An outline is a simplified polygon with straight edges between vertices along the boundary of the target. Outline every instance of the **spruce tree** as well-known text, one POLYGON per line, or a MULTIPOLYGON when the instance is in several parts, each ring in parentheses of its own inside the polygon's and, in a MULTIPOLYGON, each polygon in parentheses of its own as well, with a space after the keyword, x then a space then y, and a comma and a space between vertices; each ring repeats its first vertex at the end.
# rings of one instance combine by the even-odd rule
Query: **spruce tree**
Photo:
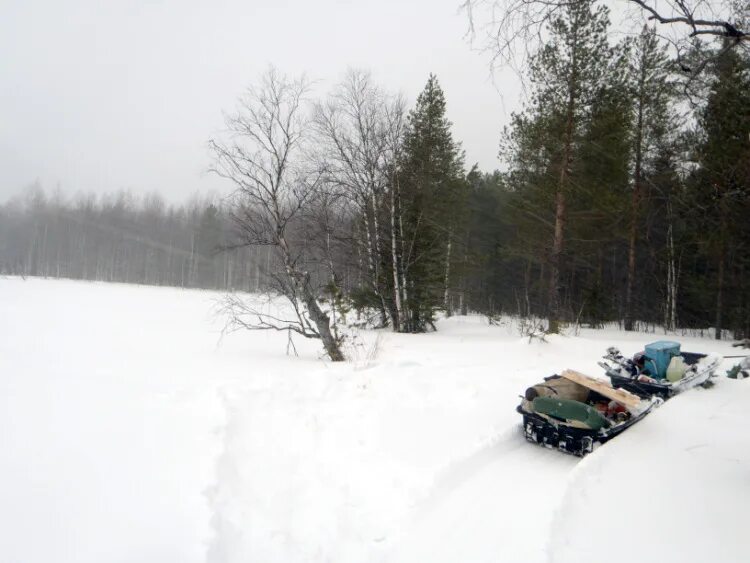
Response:
POLYGON ((446 264, 450 263, 449 253, 456 227, 454 218, 462 214, 461 209, 465 204, 466 183, 463 178, 463 154, 459 144, 453 140, 450 121, 445 117, 446 105, 444 94, 435 76, 431 74, 424 89, 418 98, 416 106, 408 115, 399 174, 401 194, 402 242, 403 251, 402 262, 407 282, 404 308, 407 314, 404 329, 411 332, 423 331, 434 322, 435 311, 444 304, 446 264))

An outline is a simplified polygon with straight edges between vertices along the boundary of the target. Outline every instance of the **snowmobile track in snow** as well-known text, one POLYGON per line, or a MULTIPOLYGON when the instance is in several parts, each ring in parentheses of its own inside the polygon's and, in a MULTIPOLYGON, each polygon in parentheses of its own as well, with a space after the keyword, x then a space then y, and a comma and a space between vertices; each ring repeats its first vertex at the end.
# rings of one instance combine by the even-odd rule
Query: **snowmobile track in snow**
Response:
POLYGON ((552 514, 539 513, 540 503, 549 504, 550 500, 562 501, 569 473, 581 459, 560 452, 526 443, 520 425, 516 425, 472 455, 447 467, 437 479, 431 493, 414 509, 411 526, 395 544, 390 561, 456 561, 460 560, 483 561, 546 561, 544 539, 552 522, 552 514), (433 541, 425 541, 429 535, 433 541))

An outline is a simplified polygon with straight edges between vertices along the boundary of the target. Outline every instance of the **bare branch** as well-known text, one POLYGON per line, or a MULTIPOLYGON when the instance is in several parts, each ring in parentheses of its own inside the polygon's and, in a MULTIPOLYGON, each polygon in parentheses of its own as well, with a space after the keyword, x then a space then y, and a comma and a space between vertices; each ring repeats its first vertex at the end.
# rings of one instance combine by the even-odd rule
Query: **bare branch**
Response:
POLYGON ((308 271, 301 266, 307 247, 304 241, 299 245, 290 235, 290 225, 315 206, 317 201, 323 197, 326 171, 309 159, 306 153, 309 137, 310 121, 305 107, 308 83, 303 77, 292 81, 271 68, 261 78, 257 87, 249 89, 240 100, 236 113, 225 117, 228 139, 224 141, 210 141, 209 146, 215 157, 210 170, 235 184, 232 217, 238 229, 238 245, 256 245, 269 246, 275 249, 279 271, 269 273, 279 292, 286 297, 294 313, 295 321, 259 312, 233 296, 228 297, 224 305, 231 326, 255 330, 288 330, 309 338, 321 339, 330 358, 335 361, 344 359, 338 338, 332 333, 329 318, 320 305, 308 271))
MULTIPOLYGON (((561 10, 585 0, 465 0, 459 6, 466 14, 468 22, 467 36, 473 41, 477 41, 480 48, 490 54, 492 66, 509 66, 520 73, 526 66, 530 58, 543 44, 547 26, 561 10)), ((750 45, 750 26, 748 14, 732 14, 728 3, 706 2, 702 0, 663 0, 658 3, 654 0, 624 0, 643 14, 643 18, 635 27, 640 29, 643 19, 674 30, 678 38, 669 40, 679 53, 690 39, 711 37, 729 39, 729 49, 750 45)), ((689 74, 695 77, 697 66, 689 74)), ((700 70, 705 69, 705 64, 700 66, 700 70)))

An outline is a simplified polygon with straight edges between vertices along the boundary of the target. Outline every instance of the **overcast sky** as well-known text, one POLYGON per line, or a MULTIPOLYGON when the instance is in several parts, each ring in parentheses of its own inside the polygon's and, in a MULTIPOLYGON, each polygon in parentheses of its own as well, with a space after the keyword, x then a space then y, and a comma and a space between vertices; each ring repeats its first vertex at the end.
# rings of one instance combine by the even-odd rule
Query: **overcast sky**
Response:
POLYGON ((270 63, 289 74, 305 73, 328 89, 350 66, 372 70, 375 80, 390 90, 402 92, 412 105, 431 71, 437 75, 445 92, 455 137, 463 142, 469 165, 476 161, 485 170, 495 169, 500 129, 517 106, 518 82, 513 74, 490 77, 488 58, 472 50, 464 37, 467 28, 466 15, 457 11, 459 0, 285 1, 183 0, 67 1, 0 0, 0 202, 37 180, 48 190, 110 192, 124 187, 140 193, 156 190, 172 201, 182 201, 197 192, 228 191, 222 180, 203 173, 210 161, 205 142, 222 127, 222 110, 231 110, 237 97, 270 63))

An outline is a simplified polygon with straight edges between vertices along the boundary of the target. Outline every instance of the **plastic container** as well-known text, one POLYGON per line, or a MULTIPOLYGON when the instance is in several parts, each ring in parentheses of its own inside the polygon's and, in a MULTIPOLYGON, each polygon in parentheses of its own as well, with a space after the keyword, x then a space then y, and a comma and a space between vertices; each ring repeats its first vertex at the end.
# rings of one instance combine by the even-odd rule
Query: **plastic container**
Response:
POLYGON ((677 356, 672 358, 666 372, 666 379, 671 382, 675 382, 681 380, 684 376, 688 368, 688 366, 681 356, 677 356))
POLYGON ((665 379, 667 375, 667 370, 671 361, 675 357, 680 356, 680 344, 676 342, 666 341, 657 341, 646 346, 644 353, 646 357, 645 367, 649 375, 657 379, 665 379))

